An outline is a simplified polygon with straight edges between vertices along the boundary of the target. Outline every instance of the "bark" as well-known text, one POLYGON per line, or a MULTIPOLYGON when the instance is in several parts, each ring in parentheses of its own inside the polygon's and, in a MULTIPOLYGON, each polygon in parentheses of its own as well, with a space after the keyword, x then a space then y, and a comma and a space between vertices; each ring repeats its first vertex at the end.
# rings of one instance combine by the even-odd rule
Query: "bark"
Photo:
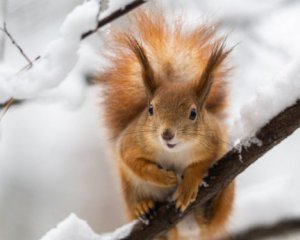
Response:
POLYGON ((166 231, 171 228, 196 207, 205 206, 206 203, 225 188, 239 174, 254 162, 279 143, 294 132, 300 125, 300 99, 294 105, 287 108, 272 119, 257 132, 255 137, 261 141, 261 144, 252 144, 247 146, 242 144, 231 150, 223 157, 219 160, 218 164, 214 165, 209 171, 208 177, 204 180, 208 185, 208 187, 201 186, 197 198, 195 202, 189 206, 187 210, 183 214, 179 214, 176 210, 174 204, 168 203, 163 204, 158 210, 155 218, 146 225, 141 222, 137 223, 129 235, 122 240, 145 240, 152 239, 156 236, 166 231))

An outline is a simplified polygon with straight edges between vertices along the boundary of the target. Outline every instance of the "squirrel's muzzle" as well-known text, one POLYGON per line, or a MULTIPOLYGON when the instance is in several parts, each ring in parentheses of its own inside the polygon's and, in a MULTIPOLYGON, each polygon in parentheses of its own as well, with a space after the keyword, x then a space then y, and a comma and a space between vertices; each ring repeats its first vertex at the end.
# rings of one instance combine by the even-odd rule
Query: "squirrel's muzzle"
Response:
POLYGON ((172 140, 174 138, 175 134, 169 129, 165 129, 162 134, 162 136, 161 134, 163 140, 168 141, 172 140))

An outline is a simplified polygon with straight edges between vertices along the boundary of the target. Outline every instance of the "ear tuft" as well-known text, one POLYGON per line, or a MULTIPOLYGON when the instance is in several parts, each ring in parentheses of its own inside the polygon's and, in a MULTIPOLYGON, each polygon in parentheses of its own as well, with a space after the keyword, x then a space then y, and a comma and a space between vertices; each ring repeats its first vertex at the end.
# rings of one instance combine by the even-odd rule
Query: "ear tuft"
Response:
POLYGON ((133 51, 138 60, 141 65, 142 69, 142 77, 145 88, 149 98, 153 97, 154 94, 157 88, 157 84, 155 81, 154 72, 151 66, 148 58, 145 52, 145 50, 143 46, 137 40, 137 39, 132 36, 126 35, 126 40, 130 49, 133 51))
POLYGON ((215 43, 213 47, 212 48, 211 53, 209 57, 203 72, 202 73, 201 77, 195 81, 195 88, 198 99, 202 106, 203 106, 209 94, 214 81, 214 75, 215 73, 222 64, 226 57, 228 56, 232 49, 225 51, 225 40, 223 40, 223 41, 215 43))

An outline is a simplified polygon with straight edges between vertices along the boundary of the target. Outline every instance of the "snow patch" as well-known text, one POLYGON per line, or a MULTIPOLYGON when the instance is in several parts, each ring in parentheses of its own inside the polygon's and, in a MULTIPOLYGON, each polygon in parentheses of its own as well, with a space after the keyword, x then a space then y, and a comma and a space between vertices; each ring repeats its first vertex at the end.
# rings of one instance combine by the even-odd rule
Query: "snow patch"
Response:
POLYGON ((78 218, 75 214, 72 214, 62 222, 57 225, 57 227, 49 231, 41 240, 93 240, 100 239, 99 235, 96 235, 88 225, 86 222, 78 218))
POLYGON ((93 232, 89 225, 84 221, 78 218, 75 214, 72 214, 63 221, 57 225, 57 227, 51 230, 43 237, 39 240, 116 240, 121 239, 129 235, 133 227, 136 223, 136 220, 130 223, 119 228, 112 233, 110 233, 99 235, 93 232))
POLYGON ((248 139, 254 136, 259 129, 287 107, 295 103, 300 97, 300 58, 297 59, 287 67, 287 70, 274 79, 274 84, 272 85, 264 86, 258 90, 255 97, 248 102, 241 108, 239 116, 235 120, 230 132, 232 142, 241 141, 249 143, 248 139))
POLYGON ((250 147, 250 146, 254 144, 258 146, 262 146, 262 141, 256 137, 251 137, 246 139, 245 139, 241 142, 238 140, 235 142, 234 147, 237 152, 238 152, 239 156, 239 160, 242 164, 243 162, 242 153, 242 149, 244 148, 246 149, 250 147))

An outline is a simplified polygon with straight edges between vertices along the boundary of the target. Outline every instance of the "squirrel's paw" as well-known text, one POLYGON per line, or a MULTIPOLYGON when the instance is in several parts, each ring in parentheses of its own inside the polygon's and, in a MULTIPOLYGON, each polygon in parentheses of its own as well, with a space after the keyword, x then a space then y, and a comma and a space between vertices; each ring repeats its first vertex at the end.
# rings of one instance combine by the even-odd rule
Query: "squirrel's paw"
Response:
POLYGON ((186 182, 182 182, 177 189, 175 193, 175 196, 176 208, 182 212, 193 202, 195 201, 197 196, 198 190, 198 185, 191 186, 186 184, 184 183, 186 182))
POLYGON ((154 211, 155 206, 155 202, 152 200, 144 200, 138 203, 137 203, 134 209, 134 213, 136 217, 142 220, 152 219, 153 218, 155 214, 155 209, 154 211))
POLYGON ((177 181, 178 181, 176 173, 172 171, 164 170, 160 170, 159 174, 156 176, 157 184, 161 186, 162 187, 173 187, 177 185, 177 181))

